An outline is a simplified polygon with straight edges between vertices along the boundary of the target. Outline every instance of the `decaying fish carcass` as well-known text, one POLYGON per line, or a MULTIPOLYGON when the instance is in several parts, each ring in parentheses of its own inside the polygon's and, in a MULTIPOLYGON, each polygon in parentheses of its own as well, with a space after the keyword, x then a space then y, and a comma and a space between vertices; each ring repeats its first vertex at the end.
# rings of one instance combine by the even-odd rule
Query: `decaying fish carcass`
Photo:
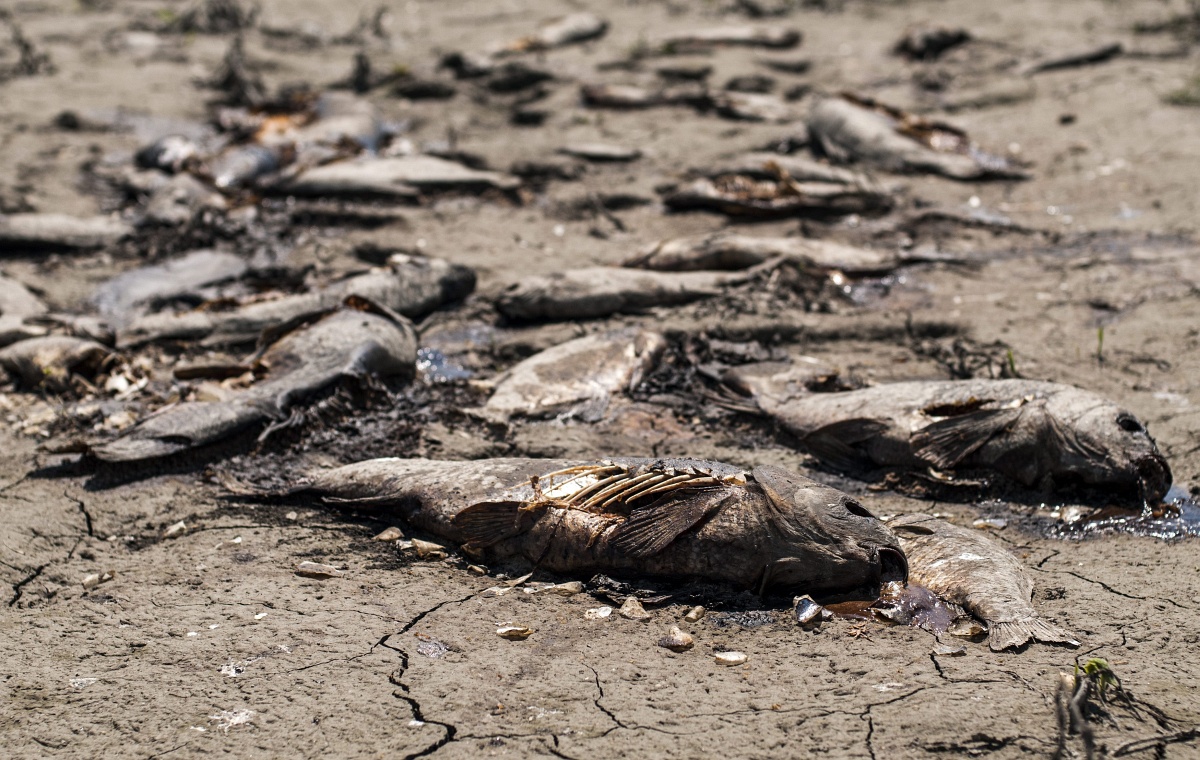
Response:
POLYGON ((664 271, 743 270, 776 259, 788 260, 808 270, 837 271, 854 275, 882 274, 894 270, 902 262, 895 254, 836 243, 831 241, 799 237, 759 237, 721 232, 712 234, 670 239, 657 242, 622 264, 626 267, 664 271))
POLYGON ((378 459, 312 473, 304 484, 287 492, 317 495, 339 505, 393 509, 414 526, 498 558, 520 558, 556 572, 630 572, 662 577, 707 579, 746 588, 800 590, 810 593, 877 592, 881 581, 903 581, 907 574, 904 556, 890 531, 850 496, 780 468, 761 467, 748 471, 726 464, 699 460, 616 459, 599 461, 517 459, 459 462, 410 459, 378 459))
POLYGON ((602 418, 612 395, 635 387, 646 373, 652 370, 667 344, 662 334, 634 328, 629 328, 581 337, 543 351, 515 365, 501 378, 483 410, 486 416, 502 419, 514 417, 545 418, 567 414, 593 420, 602 418))
POLYGON ((1078 646, 1079 642, 1067 631, 1039 617, 1032 604, 1033 583, 1021 563, 1008 551, 977 531, 961 528, 924 514, 912 514, 894 518, 887 523, 899 537, 909 562, 910 580, 930 589, 947 601, 957 604, 987 624, 989 648, 997 651, 1021 647, 1032 641, 1078 646))
POLYGON ((340 308, 303 316, 264 334, 265 345, 242 365, 245 371, 257 375, 255 383, 221 401, 187 401, 160 410, 114 440, 94 443, 89 449, 95 457, 104 462, 131 462, 156 459, 195 449, 263 424, 286 425, 311 397, 349 378, 407 378, 415 372, 416 346, 415 331, 407 319, 353 295, 340 308))
POLYGON ((833 467, 850 471, 890 470, 933 471, 950 478, 973 473, 999 477, 1040 492, 1068 491, 1080 486, 1102 488, 1108 495, 1132 500, 1139 508, 1143 501, 1160 502, 1171 484, 1170 468, 1138 418, 1108 400, 1070 385, 1026 380, 921 381, 889 384, 840 393, 790 394, 781 398, 772 375, 741 368, 731 373, 730 383, 754 399, 761 409, 789 430, 803 450, 833 467))
POLYGON ((857 96, 844 94, 838 97, 825 98, 814 104, 807 123, 811 138, 826 156, 845 162, 859 162, 895 172, 932 173, 960 180, 1007 179, 1025 179, 1029 175, 1011 160, 987 153, 978 147, 963 130, 945 123, 933 121, 857 96))
POLYGON ((443 304, 466 296, 474 288, 475 278, 472 270, 443 260, 397 254, 389 258, 388 265, 334 282, 310 292, 269 298, 261 297, 239 299, 232 304, 221 301, 205 304, 188 311, 147 314, 134 320, 118 332, 118 344, 133 347, 161 340, 196 341, 208 345, 223 345, 253 342, 263 330, 310 312, 331 308, 349 295, 359 296, 405 316, 416 318, 427 314, 443 304))

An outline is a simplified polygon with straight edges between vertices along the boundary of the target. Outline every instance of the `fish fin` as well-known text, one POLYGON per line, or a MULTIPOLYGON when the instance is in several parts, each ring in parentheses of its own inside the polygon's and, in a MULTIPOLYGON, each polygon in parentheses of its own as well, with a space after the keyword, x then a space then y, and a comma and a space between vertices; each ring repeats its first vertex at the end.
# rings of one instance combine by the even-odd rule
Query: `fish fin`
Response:
POLYGON ((911 439, 915 455, 937 469, 952 469, 994 437, 1008 429, 1017 422, 1023 411, 1023 407, 1005 409, 983 409, 936 421, 914 434, 911 439))
POLYGON ((924 526, 912 524, 888 524, 888 526, 894 533, 899 532, 906 532, 918 535, 931 535, 935 532, 930 528, 924 526))
POLYGON ((887 424, 874 419, 864 418, 854 418, 836 422, 813 430, 803 438, 803 445, 811 455, 839 469, 854 470, 863 468, 871 464, 865 453, 857 449, 856 445, 869 440, 887 429, 887 424))
POLYGON ((515 501, 486 501, 471 505, 458 512, 451 520, 451 524, 463 534, 466 546, 479 549, 485 548, 528 531, 541 515, 543 510, 532 510, 527 508, 527 502, 515 501))
POLYGON ((1032 641, 1053 644, 1061 644, 1073 647, 1080 647, 1080 642, 1067 631, 1038 617, 1030 617, 1018 621, 996 622, 988 622, 988 645, 991 650, 996 651, 1019 648, 1032 641))
POLYGON ((695 526, 722 505, 726 495, 723 490, 702 489, 693 495, 682 498, 678 492, 670 494, 648 506, 631 511, 628 519, 615 530, 611 543, 613 547, 635 558, 651 557, 664 549, 683 533, 695 526))

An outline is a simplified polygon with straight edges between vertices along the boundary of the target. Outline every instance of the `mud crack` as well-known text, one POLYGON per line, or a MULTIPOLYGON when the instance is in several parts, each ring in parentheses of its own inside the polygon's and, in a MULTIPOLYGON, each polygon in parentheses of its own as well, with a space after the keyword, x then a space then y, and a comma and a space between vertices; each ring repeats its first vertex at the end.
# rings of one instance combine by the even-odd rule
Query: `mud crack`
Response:
POLYGON ((434 720, 426 717, 419 702, 412 694, 409 685, 404 682, 403 677, 409 666, 410 656, 406 650, 398 646, 394 646, 389 643, 393 637, 398 639, 413 628, 426 617, 449 605, 464 603, 477 596, 479 592, 474 592, 459 599, 445 600, 419 613, 405 624, 398 632, 383 636, 372 648, 377 646, 392 650, 398 654, 401 661, 399 667, 389 675, 389 680, 398 690, 392 694, 408 704, 414 721, 441 727, 444 732, 443 736, 422 750, 407 755, 401 760, 413 760, 433 754, 449 743, 456 740, 458 733, 457 727, 451 723, 434 720))
POLYGON ((1193 609, 1171 599, 1163 597, 1150 597, 1140 596, 1123 592, 1116 589, 1101 581, 1095 580, 1087 577, 1074 571, 1065 571, 1067 574, 1089 583, 1101 586, 1106 591, 1115 595, 1130 599, 1145 601, 1155 601, 1169 604, 1180 609, 1193 609))
POLYGON ((64 497, 75 503, 79 511, 84 518, 87 536, 91 537, 95 537, 93 518, 89 512, 84 501, 65 492, 64 497))
POLYGON ((22 596, 24 587, 29 583, 39 577, 51 563, 45 563, 35 568, 29 575, 13 584, 12 587, 14 594, 8 603, 9 607, 15 606, 22 596))

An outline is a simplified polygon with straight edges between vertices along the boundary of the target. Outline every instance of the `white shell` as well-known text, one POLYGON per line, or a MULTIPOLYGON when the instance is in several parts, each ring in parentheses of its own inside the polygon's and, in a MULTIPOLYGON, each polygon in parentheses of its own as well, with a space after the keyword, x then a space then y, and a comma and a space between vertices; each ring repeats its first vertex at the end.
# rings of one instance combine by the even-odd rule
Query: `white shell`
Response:
POLYGON ((706 614, 706 609, 702 606, 695 606, 688 611, 682 618, 687 622, 694 623, 700 621, 706 614))
POLYGON ((496 632, 500 637, 511 640, 524 640, 534 633, 534 629, 522 626, 510 625, 506 625, 498 628, 496 632))
POLYGON ((726 666, 736 666, 744 664, 748 659, 746 653, 732 651, 721 652, 715 653, 714 658, 717 663, 726 666))
POLYGON ((319 579, 324 579, 338 577, 342 577, 344 573, 330 565, 308 561, 304 561, 295 566, 295 573, 301 576, 319 579))
POLYGON ((610 606, 603 606, 596 608, 592 608, 585 611, 585 619, 592 620, 606 619, 611 616, 614 611, 614 608, 610 606))

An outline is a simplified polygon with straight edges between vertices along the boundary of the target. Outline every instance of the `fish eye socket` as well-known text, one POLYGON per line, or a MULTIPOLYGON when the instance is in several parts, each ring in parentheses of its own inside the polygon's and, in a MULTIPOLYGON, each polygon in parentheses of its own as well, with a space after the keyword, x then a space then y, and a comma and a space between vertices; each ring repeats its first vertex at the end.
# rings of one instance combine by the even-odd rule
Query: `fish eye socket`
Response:
POLYGON ((1118 415, 1117 423, 1122 429, 1128 432, 1135 433, 1143 431, 1143 427, 1133 416, 1126 414, 1118 415))
POLYGON ((855 501, 847 499, 844 503, 845 508, 852 514, 862 517, 873 519, 878 519, 871 512, 855 501))

